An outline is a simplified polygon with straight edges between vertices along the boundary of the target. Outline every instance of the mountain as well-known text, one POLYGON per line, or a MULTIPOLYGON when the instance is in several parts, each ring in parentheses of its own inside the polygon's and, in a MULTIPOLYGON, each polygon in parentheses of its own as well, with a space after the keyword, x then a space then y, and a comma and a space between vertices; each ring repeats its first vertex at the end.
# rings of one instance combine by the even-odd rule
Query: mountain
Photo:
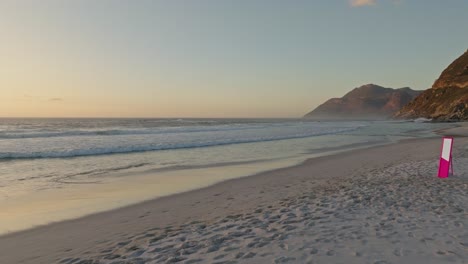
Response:
POLYGON ((466 52, 449 65, 435 82, 431 88, 422 93, 411 102, 400 110, 395 116, 396 118, 405 119, 419 118, 420 117, 429 118, 438 121, 453 121, 468 120, 468 49, 466 52))
POLYGON ((354 89, 341 98, 333 98, 327 101, 309 113, 304 116, 305 118, 316 119, 321 119, 325 120, 330 119, 341 119, 366 120, 385 119, 390 117, 393 115, 405 105, 415 98, 421 91, 416 91, 407 87, 398 89, 386 88, 373 84, 368 84, 354 89))

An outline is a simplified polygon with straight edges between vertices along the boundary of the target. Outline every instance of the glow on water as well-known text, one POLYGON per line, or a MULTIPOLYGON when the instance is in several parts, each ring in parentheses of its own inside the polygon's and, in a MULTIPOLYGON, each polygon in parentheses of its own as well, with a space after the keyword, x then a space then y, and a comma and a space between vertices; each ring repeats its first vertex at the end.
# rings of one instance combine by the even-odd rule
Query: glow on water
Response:
POLYGON ((254 174, 258 172, 296 164, 307 158, 347 149, 387 143, 398 139, 431 135, 432 130, 446 126, 442 124, 421 124, 406 122, 315 122, 300 120, 182 120, 153 119, 147 120, 129 119, 90 119, 56 120, 32 119, 28 120, 0 119, 0 167, 1 171, 0 186, 0 233, 19 230, 55 221, 73 218, 134 203, 145 200, 205 186, 224 180, 254 174))

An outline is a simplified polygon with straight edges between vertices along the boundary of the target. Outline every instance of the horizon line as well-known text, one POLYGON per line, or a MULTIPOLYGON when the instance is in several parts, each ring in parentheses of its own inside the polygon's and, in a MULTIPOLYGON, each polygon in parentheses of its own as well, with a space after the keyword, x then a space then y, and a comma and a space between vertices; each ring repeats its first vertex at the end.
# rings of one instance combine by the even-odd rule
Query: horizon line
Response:
POLYGON ((303 117, 1 117, 0 115, 0 119, 303 119, 303 117))

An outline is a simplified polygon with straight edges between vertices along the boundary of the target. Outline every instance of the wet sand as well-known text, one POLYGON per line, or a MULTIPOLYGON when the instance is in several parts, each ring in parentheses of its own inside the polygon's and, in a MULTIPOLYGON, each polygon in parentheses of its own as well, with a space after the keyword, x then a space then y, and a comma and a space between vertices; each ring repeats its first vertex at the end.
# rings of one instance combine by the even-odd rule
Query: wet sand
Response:
POLYGON ((465 128, 457 128, 454 153, 455 175, 447 179, 436 178, 441 139, 425 139, 407 140, 396 144, 346 152, 330 156, 311 159, 299 165, 263 173, 250 177, 230 180, 205 188, 174 195, 107 212, 37 228, 0 237, 0 263, 256 263, 468 263, 468 138, 462 137, 468 134, 465 128))

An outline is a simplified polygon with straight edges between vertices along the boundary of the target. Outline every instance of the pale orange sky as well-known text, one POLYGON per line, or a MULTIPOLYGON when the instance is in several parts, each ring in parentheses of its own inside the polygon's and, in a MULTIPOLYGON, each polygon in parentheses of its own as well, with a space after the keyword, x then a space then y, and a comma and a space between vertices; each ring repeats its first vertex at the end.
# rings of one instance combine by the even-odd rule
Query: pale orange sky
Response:
POLYGON ((443 68, 466 49, 467 35, 445 30, 450 24, 466 25, 468 21, 463 11, 468 9, 467 1, 454 1, 452 6, 433 0, 426 1, 424 6, 410 1, 342 1, 305 1, 292 5, 282 1, 268 1, 230 2, 205 0, 195 1, 119 1, 3 0, 0 5, 0 117, 300 117, 329 98, 341 96, 353 88, 368 83, 397 88, 407 86, 417 89, 427 89, 443 68), (368 23, 377 19, 383 23, 368 23))

